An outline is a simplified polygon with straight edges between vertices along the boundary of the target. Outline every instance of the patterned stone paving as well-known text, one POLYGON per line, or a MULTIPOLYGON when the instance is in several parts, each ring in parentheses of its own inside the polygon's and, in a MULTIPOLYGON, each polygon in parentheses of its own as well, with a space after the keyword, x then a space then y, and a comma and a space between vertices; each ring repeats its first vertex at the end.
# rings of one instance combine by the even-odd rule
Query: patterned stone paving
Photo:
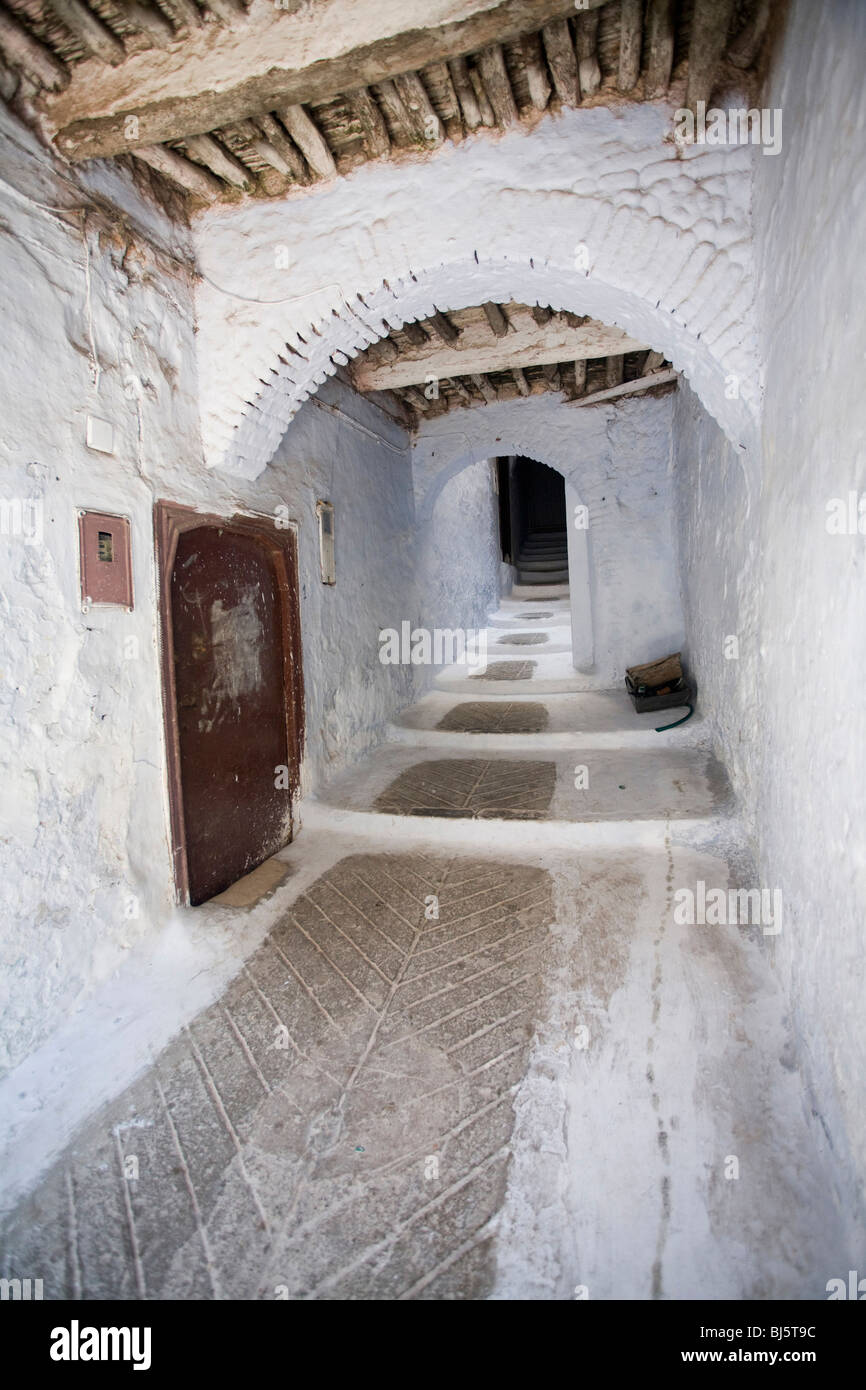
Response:
POLYGON ((548 724, 548 712, 544 704, 529 702, 489 701, 485 702, 464 702, 456 705, 446 713, 435 727, 440 730, 479 733, 531 733, 544 731, 548 724))
POLYGON ((386 813, 410 815, 438 815, 460 818, 471 818, 483 813, 494 818, 501 812, 504 818, 531 818, 535 814, 544 814, 550 805, 555 783, 555 763, 549 762, 466 759, 443 759, 416 763, 406 769, 376 798, 375 808, 386 813))
POLYGON ((530 660, 523 661, 501 661, 489 663, 484 670, 469 677, 469 679, 502 680, 512 680, 531 679, 537 663, 530 660))
POLYGON ((483 1299, 493 1281, 492 1226, 503 1199, 513 1123, 512 1094, 523 1076, 550 949, 551 883, 545 870, 486 861, 375 854, 343 858, 301 897, 217 1003, 199 1015, 138 1082, 92 1120, 6 1226, 1 1243, 3 1278, 23 1269, 44 1280, 44 1298, 123 1299, 483 1299))
POLYGON ((531 632, 527 633, 506 634, 497 638, 497 642, 501 644, 514 645, 535 645, 543 643, 548 640, 547 634, 531 632))

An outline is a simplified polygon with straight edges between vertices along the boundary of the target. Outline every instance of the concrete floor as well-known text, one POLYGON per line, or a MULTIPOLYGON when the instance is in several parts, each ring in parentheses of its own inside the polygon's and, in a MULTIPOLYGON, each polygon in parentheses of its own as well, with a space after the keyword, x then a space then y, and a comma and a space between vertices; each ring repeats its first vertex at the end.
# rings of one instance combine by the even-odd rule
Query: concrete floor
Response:
MULTIPOLYGON (((304 807, 304 831, 268 875, 268 928, 218 998, 196 1012, 132 1083, 85 1122, 4 1225, 0 1274, 42 1276, 48 1298, 358 1299, 821 1298, 828 1278, 848 1268, 844 1241, 771 967, 772 940, 757 927, 678 926, 671 911, 677 887, 738 885, 748 878, 725 778, 702 741, 700 720, 658 736, 619 693, 582 694, 527 676, 523 690, 479 697, 476 682, 451 670, 428 698, 403 717, 390 745, 304 807), (575 767, 588 768, 589 787, 575 787, 575 767)), ((525 630, 525 605, 514 601, 495 614, 496 629, 525 630)), ((199 921, 241 919, 229 901, 199 909, 199 921)))

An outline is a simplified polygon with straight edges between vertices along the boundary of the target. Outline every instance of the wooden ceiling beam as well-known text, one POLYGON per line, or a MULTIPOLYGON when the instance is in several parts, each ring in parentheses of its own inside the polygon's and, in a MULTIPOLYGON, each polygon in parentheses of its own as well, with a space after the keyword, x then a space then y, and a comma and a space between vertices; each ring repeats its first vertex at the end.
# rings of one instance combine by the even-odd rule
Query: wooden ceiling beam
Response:
POLYGON ((597 43, 599 16, 595 9, 586 11, 582 10, 575 15, 576 35, 576 49, 578 64, 581 98, 592 96, 601 85, 601 72, 597 55, 597 43))
MULTIPOLYGON (((427 65, 479 53, 479 65, 495 113, 503 125, 517 116, 500 45, 574 13, 573 0, 404 0, 402 6, 366 6, 361 18, 354 0, 323 0, 292 15, 273 6, 259 8, 233 30, 212 24, 192 30, 170 55, 151 49, 128 57, 117 70, 96 83, 86 70, 75 73, 64 96, 44 97, 45 114, 61 151, 73 161, 127 152, 137 144, 151 145, 211 131, 268 111, 330 100, 347 92, 416 72, 427 65), (125 117, 138 117, 137 135, 132 139, 125 117)), ((590 20, 603 0, 587 0, 593 8, 578 15, 578 22, 590 20)), ((50 0, 56 8, 82 7, 79 0, 50 0)), ((123 46, 117 39, 111 60, 123 58, 123 46)), ((111 32, 87 10, 100 31, 111 32)))
POLYGON ((490 328, 495 336, 501 338, 507 336, 509 329, 509 322, 501 307, 497 304, 492 302, 485 302, 482 306, 490 328))
POLYGON ((225 190, 222 182, 206 169, 165 146, 137 147, 133 152, 134 156, 188 192, 208 202, 212 202, 223 196, 225 190))
POLYGON ((312 172, 322 179, 334 178, 337 173, 337 167, 332 154, 320 131, 303 107, 299 104, 279 109, 277 113, 295 144, 301 152, 312 172))
POLYGON ((633 90, 639 78, 643 35, 643 0, 621 0, 619 57, 618 62, 617 87, 620 92, 627 92, 633 90))
POLYGON ((646 23, 648 52, 646 82, 646 95, 651 98, 660 97, 666 94, 670 83, 675 45, 675 0, 649 0, 646 23))
MULTIPOLYGON (((612 356, 620 359, 624 353, 639 350, 645 346, 627 336, 621 329, 591 320, 572 329, 560 317, 554 317, 544 326, 536 325, 528 312, 518 328, 517 308, 511 308, 512 322, 506 338, 492 338, 486 317, 479 315, 462 323, 459 341, 424 339, 403 349, 395 360, 384 364, 361 355, 356 361, 352 373, 358 388, 365 391, 394 389, 423 382, 428 375, 443 379, 581 359, 612 356)), ((408 336, 409 324, 403 330, 408 336)))
POLYGON ((586 395, 572 403, 582 407, 607 400, 615 399, 622 396, 640 393, 650 388, 678 381, 679 373, 673 369, 668 370, 628 382, 624 382, 611 388, 606 388, 586 395))
POLYGON ((45 88, 50 90, 61 89, 70 82, 70 72, 45 45, 35 38, 7 11, 0 9, 0 52, 10 66, 23 72, 30 78, 45 88))
POLYGON ((735 0, 695 0, 688 60, 688 73, 685 105, 695 112, 698 101, 710 102, 719 65, 725 51, 735 0))
POLYGON ((574 106, 579 105, 580 93, 576 55, 567 20, 561 19, 553 21, 542 29, 542 36, 546 57, 557 95, 565 105, 574 106))
POLYGON ((87 52, 112 66, 118 66, 126 60, 127 55, 123 44, 108 26, 81 0, 48 0, 48 7, 74 37, 78 39, 87 52))

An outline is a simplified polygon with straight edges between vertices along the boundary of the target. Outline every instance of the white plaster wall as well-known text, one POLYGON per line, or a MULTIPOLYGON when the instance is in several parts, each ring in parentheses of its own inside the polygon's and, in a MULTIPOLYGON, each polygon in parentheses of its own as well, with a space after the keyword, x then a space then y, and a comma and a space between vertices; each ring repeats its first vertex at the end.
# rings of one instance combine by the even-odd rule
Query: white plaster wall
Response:
POLYGON ((766 361, 761 542, 761 755, 754 764, 762 871, 786 893, 788 925, 777 942, 777 960, 790 991, 815 1084, 817 1103, 842 1167, 848 1134, 861 1203, 866 1175, 866 1109, 862 1102, 866 1057, 863 1003, 866 980, 866 817, 864 813, 864 750, 866 746, 866 535, 832 536, 826 530, 828 500, 866 491, 866 395, 862 386, 866 333, 862 311, 863 249, 866 244, 866 89, 863 82, 866 7, 857 0, 828 0, 816 29, 814 4, 794 0, 767 104, 784 110, 784 146, 779 158, 760 161, 755 188, 755 229, 763 355, 766 361))
POLYGON ((866 48, 866 8, 854 0, 831 0, 815 30, 813 5, 795 0, 764 103, 783 110, 782 154, 756 160, 754 202, 758 297, 765 378, 762 452, 733 448, 690 393, 683 392, 674 411, 674 431, 688 656, 698 676, 702 709, 714 724, 718 750, 729 768, 751 836, 761 885, 782 890, 784 929, 766 943, 788 995, 811 1093, 807 1102, 817 1141, 829 1148, 839 1201, 852 1233, 852 1261, 862 1258, 866 1132, 862 1087, 866 1063, 863 1004, 866 969, 866 837, 863 788, 866 739, 866 535, 831 535, 826 529, 828 501, 866 492, 866 401, 861 384, 866 337, 853 290, 862 280, 862 248, 866 239, 866 161, 860 136, 866 127, 862 58, 866 48), (725 638, 739 641, 739 659, 724 659, 725 638))
POLYGON ((518 127, 496 139, 481 134, 424 161, 368 164, 332 184, 280 202, 209 210, 196 223, 196 245, 203 276, 197 297, 204 447, 207 459, 253 477, 264 468, 297 405, 340 363, 403 321, 492 299, 547 303, 612 322, 666 354, 691 381, 712 415, 736 442, 754 433, 760 390, 754 321, 749 217, 751 150, 741 147, 676 146, 672 139, 672 110, 665 103, 565 111, 530 131, 518 127), (725 395, 725 374, 736 373, 742 384, 739 400, 725 395))
POLYGON ((437 495, 430 515, 421 519, 417 545, 419 601, 425 628, 476 630, 485 627, 488 614, 498 606, 501 559, 497 497, 494 488, 494 460, 481 459, 450 478, 437 495))
POLYGON ((151 941, 154 954, 178 923, 169 858, 166 783, 158 658, 152 516, 155 499, 164 498, 229 515, 238 508, 271 515, 282 505, 299 527, 302 632, 307 708, 306 790, 377 741, 391 712, 411 699, 411 672, 387 672, 375 662, 376 634, 396 590, 412 595, 413 505, 408 437, 380 410, 335 381, 298 415, 272 466, 256 486, 204 467, 199 432, 192 293, 185 231, 173 231, 121 173, 94 166, 88 184, 120 204, 138 230, 125 231, 108 204, 98 211, 84 186, 56 166, 13 117, 0 116, 4 216, 0 240, 0 276, 9 294, 0 382, 2 418, 0 500, 42 504, 41 535, 0 534, 2 822, 0 837, 0 1068, 7 1069, 31 1052, 119 968, 137 944, 151 941), (79 507, 116 512, 131 520, 136 609, 80 609, 76 520, 79 507), (320 583, 315 506, 318 497, 336 505, 337 586, 320 583), (87 413, 113 422, 114 456, 92 452, 84 445, 87 413), (86 227, 77 212, 64 221, 50 208, 87 208, 86 227))
MULTIPOLYGON (((674 524, 670 437, 674 395, 586 407, 567 405, 561 396, 548 393, 466 409, 421 424, 412 454, 419 523, 431 515, 440 490, 470 462, 496 454, 526 455, 559 470, 571 492, 589 509, 588 564, 595 660, 588 684, 602 688, 621 685, 626 667, 678 650, 683 643, 683 622, 674 524)), ((572 588, 572 602, 584 603, 576 583, 572 588)))

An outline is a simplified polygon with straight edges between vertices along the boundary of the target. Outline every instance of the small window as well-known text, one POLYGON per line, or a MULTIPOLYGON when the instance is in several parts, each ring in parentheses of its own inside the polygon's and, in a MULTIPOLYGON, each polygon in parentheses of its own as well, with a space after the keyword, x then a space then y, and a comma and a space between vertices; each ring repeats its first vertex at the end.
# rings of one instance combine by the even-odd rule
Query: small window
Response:
POLYGON ((113 538, 110 532, 100 530, 98 533, 98 559, 103 562, 112 562, 114 557, 113 554, 113 538))

